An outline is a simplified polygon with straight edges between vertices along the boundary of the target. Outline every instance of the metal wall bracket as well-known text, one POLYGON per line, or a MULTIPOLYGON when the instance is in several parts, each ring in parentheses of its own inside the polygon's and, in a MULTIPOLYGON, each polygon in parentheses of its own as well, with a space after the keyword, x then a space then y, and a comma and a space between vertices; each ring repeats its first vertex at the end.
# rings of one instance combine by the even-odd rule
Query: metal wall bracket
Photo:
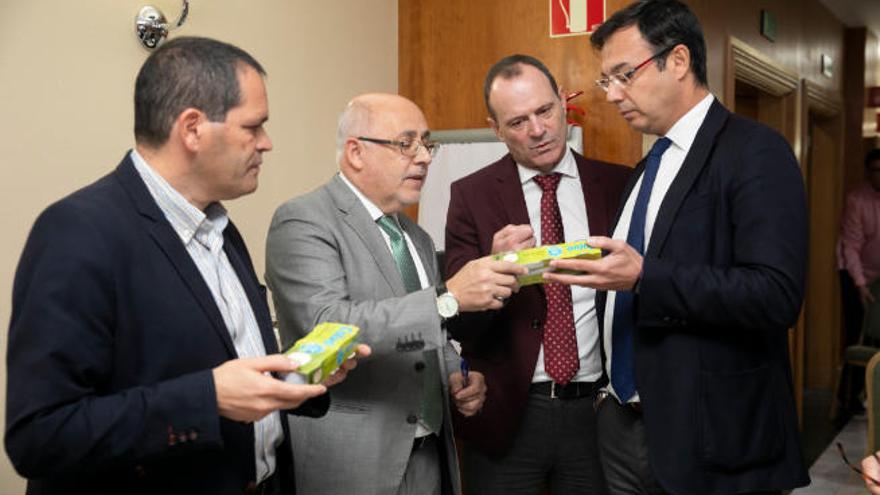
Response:
POLYGON ((189 10, 189 0, 182 0, 182 10, 178 18, 170 27, 164 14, 156 7, 149 5, 143 7, 138 13, 135 20, 136 35, 143 45, 149 49, 153 49, 159 45, 167 36, 170 31, 183 25, 188 16, 189 10))

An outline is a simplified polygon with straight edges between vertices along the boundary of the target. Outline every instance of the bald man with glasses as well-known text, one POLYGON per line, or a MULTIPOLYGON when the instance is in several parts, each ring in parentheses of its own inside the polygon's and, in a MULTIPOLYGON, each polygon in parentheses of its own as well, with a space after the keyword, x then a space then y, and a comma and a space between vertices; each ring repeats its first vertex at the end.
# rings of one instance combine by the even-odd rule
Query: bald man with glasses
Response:
POLYGON ((291 422, 296 431, 290 438, 300 454, 294 458, 298 494, 350 493, 365 494, 461 494, 450 414, 452 406, 467 417, 480 411, 487 391, 482 373, 474 371, 466 379, 459 370, 461 360, 448 341, 444 323, 464 311, 496 310, 517 288, 515 276, 525 270, 515 264, 484 258, 473 262, 443 285, 430 236, 402 213, 405 207, 418 202, 435 147, 423 114, 414 103, 397 95, 369 94, 352 99, 341 115, 337 138, 338 174, 321 188, 283 204, 274 215, 267 242, 267 281, 273 292, 283 341, 291 343, 320 321, 339 321, 361 326, 361 341, 372 345, 372 358, 361 361, 359 379, 335 390, 334 402, 323 421, 291 422))

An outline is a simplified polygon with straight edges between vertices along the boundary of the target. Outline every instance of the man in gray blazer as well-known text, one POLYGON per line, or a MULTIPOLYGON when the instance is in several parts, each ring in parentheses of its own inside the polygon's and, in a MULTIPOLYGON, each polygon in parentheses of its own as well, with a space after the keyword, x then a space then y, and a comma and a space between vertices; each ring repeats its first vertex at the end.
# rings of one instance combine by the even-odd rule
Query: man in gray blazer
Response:
POLYGON ((420 494, 461 493, 450 419, 451 402, 467 416, 478 413, 487 392, 483 375, 472 371, 466 381, 459 370, 460 358, 448 342, 444 322, 462 311, 498 309, 516 288, 515 276, 525 270, 515 264, 483 258, 470 262, 444 285, 440 278, 433 244, 428 234, 399 212, 418 201, 435 145, 430 142, 425 116, 413 102, 395 95, 370 94, 357 97, 348 104, 340 119, 337 140, 337 161, 341 171, 320 189, 283 204, 274 215, 267 241, 267 281, 272 290, 284 344, 289 345, 320 321, 337 321, 361 326, 361 341, 373 347, 372 359, 363 360, 357 372, 336 389, 330 410, 322 420, 291 421, 298 493, 420 494))

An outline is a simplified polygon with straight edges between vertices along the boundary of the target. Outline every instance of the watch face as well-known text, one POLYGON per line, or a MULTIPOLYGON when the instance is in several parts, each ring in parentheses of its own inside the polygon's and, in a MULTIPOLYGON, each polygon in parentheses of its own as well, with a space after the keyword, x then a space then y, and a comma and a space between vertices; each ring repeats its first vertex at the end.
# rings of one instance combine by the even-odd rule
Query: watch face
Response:
POLYGON ((458 313, 458 304, 454 297, 450 293, 445 293, 437 298, 437 307, 439 315, 444 318, 450 318, 454 316, 458 313))

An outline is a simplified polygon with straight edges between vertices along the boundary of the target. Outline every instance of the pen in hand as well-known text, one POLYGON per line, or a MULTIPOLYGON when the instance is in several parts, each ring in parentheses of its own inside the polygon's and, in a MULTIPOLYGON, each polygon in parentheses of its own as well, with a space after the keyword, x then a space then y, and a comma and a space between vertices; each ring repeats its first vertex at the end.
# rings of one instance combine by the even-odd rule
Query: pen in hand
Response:
POLYGON ((460 364, 460 368, 463 380, 463 386, 466 387, 469 385, 468 375, 469 373, 469 366, 468 362, 465 358, 461 358, 460 364))

